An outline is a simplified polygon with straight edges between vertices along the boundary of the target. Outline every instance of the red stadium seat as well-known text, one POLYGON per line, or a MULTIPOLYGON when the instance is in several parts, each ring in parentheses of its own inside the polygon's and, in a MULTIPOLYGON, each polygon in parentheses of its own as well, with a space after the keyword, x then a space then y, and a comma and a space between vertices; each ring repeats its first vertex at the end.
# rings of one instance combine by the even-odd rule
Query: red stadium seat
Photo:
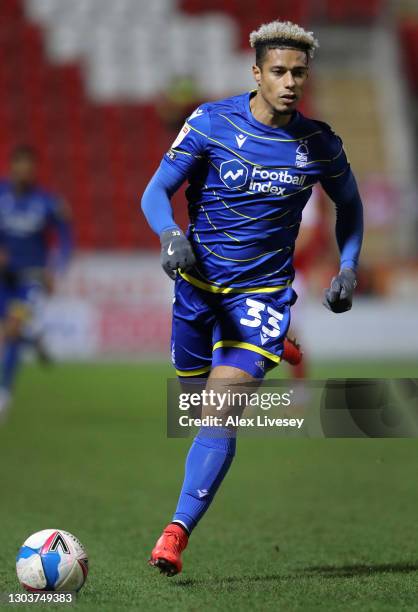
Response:
POLYGON ((372 22, 378 17, 380 12, 383 8, 383 0, 367 0, 366 2, 363 0, 326 0, 325 10, 327 18, 332 21, 339 22, 368 23, 372 22))
MULTIPOLYGON (((159 243, 139 213, 139 199, 148 179, 158 164, 159 160, 174 138, 172 133, 164 125, 152 104, 94 104, 90 101, 84 85, 81 65, 72 63, 52 65, 45 56, 44 36, 40 29, 27 21, 23 9, 23 0, 1 0, 0 39, 0 173, 6 173, 11 148, 21 142, 27 142, 35 146, 39 152, 40 166, 40 179, 47 185, 61 193, 70 203, 74 211, 75 233, 79 248, 155 248, 159 243)), ((259 25, 259 16, 256 4, 251 0, 181 0, 180 9, 193 14, 218 11, 230 14, 238 23, 242 48, 248 48, 248 31, 259 25)), ((263 13, 266 19, 283 18, 304 22, 308 19, 311 2, 307 0, 264 0, 263 13)), ((186 221, 186 208, 182 192, 175 199, 175 206, 183 227, 186 221)))

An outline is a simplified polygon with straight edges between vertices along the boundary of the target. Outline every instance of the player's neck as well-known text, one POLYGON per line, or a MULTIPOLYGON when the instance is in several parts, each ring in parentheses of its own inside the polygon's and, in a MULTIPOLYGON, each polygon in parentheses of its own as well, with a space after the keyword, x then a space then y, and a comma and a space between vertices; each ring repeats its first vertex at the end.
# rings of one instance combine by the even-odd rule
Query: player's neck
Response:
POLYGON ((250 99, 250 110, 256 120, 270 127, 279 128, 286 126, 291 120, 293 112, 288 114, 280 114, 274 111, 274 109, 269 105, 267 103, 259 92, 255 96, 250 99))

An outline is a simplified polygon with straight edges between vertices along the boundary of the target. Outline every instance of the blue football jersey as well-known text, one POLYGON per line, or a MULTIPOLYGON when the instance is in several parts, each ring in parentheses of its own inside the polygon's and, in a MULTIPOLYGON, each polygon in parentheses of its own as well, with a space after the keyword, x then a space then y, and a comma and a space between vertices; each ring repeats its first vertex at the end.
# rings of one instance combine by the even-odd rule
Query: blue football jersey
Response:
MULTIPOLYGON (((48 258, 47 229, 53 227, 60 231, 67 224, 63 218, 61 205, 57 199, 41 189, 36 187, 23 194, 17 194, 8 180, 0 181, 0 248, 6 252, 8 257, 8 267, 13 270, 18 271, 35 268, 42 268, 46 266, 48 258)), ((69 244, 64 246, 69 249, 69 244)))
POLYGON ((186 194, 188 202, 190 222, 188 234, 197 257, 197 266, 189 273, 182 273, 183 277, 196 286, 216 292, 264 290, 275 291, 290 284, 294 277, 293 254, 304 207, 309 199, 313 185, 319 181, 328 181, 349 173, 349 166, 341 140, 327 124, 304 117, 301 113, 295 112, 290 122, 283 128, 272 128, 256 120, 250 109, 251 92, 223 100, 201 105, 187 120, 171 148, 164 157, 165 162, 188 178, 189 184, 186 194))

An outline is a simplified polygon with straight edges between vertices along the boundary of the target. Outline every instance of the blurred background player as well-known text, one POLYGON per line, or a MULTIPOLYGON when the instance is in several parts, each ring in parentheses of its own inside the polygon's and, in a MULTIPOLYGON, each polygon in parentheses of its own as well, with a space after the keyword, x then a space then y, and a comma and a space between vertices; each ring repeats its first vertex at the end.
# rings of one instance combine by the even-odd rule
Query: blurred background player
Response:
POLYGON ((66 205, 46 191, 37 184, 37 160, 35 150, 28 146, 23 145, 14 149, 11 158, 9 179, 0 180, 0 312, 2 337, 0 383, 0 414, 5 412, 10 402, 13 386, 20 361, 23 345, 31 345, 44 362, 49 358, 42 342, 42 337, 31 330, 29 325, 43 296, 53 292, 54 273, 67 265, 71 251, 71 236, 69 211, 66 205), (54 233, 57 241, 53 243, 54 233))
POLYGON ((172 132, 173 138, 183 126, 185 117, 189 116, 197 106, 197 102, 201 97, 195 80, 189 76, 185 75, 182 77, 177 77, 171 81, 156 102, 156 109, 161 120, 167 128, 168 132, 172 132))

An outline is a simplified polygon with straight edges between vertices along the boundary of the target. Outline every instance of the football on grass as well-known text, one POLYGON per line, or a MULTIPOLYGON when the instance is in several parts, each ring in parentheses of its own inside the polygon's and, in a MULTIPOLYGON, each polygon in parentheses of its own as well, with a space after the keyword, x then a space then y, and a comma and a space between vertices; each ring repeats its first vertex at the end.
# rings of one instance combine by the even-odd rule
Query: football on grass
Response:
POLYGON ((85 582, 88 571, 88 560, 86 550, 78 539, 67 531, 55 529, 46 529, 33 534, 24 542, 17 555, 16 562, 17 575, 20 583, 28 591, 64 591, 68 592, 79 591, 85 582))

